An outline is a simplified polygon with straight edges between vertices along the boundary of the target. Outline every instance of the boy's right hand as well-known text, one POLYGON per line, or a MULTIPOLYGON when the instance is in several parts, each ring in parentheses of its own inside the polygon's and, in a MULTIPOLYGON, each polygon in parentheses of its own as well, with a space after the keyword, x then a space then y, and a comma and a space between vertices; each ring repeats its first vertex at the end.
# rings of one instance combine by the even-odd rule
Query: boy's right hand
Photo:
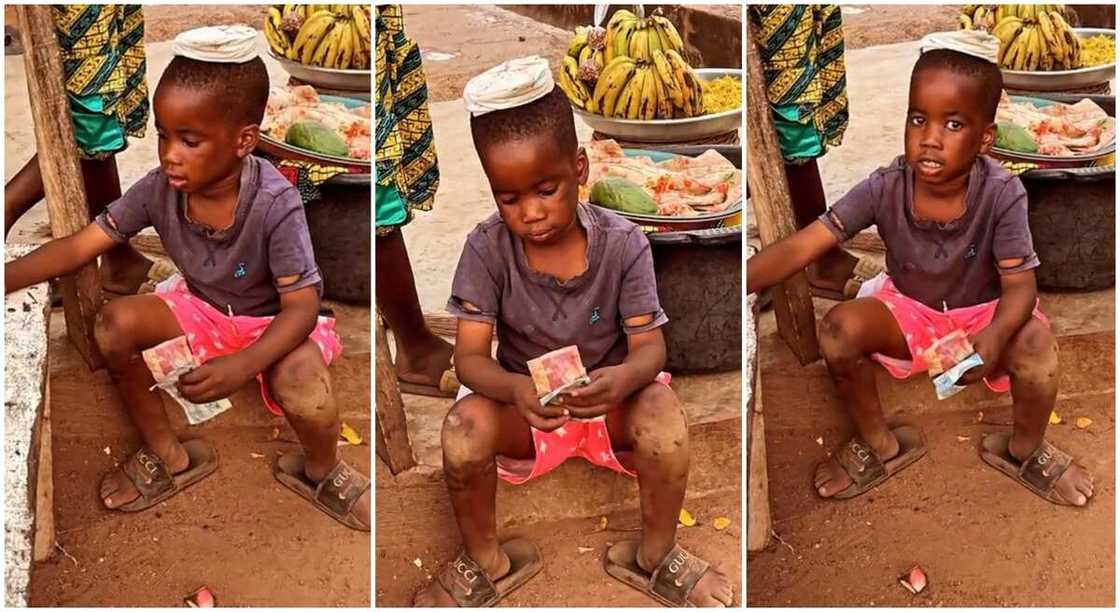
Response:
POLYGON ((552 431, 567 423, 570 417, 566 408, 552 404, 542 406, 535 386, 530 378, 526 377, 514 390, 514 405, 529 424, 533 428, 546 432, 552 431))

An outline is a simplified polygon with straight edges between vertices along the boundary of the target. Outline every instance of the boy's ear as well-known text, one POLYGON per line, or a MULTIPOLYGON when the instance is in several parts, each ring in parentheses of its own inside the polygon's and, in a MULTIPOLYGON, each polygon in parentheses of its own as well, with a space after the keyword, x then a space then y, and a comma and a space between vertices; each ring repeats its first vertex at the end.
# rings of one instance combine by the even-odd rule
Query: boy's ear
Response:
POLYGON ((985 155, 989 154, 990 150, 994 144, 997 134, 997 124, 993 122, 994 123, 989 124, 982 135, 981 147, 980 148, 980 153, 985 155))
POLYGON ((579 185, 585 185, 589 176, 589 159, 584 147, 581 146, 578 148, 576 161, 579 180, 579 185))
POLYGON ((259 143, 260 137, 260 127, 257 123, 242 127, 238 135, 236 152, 238 157, 243 159, 249 155, 256 148, 259 143))

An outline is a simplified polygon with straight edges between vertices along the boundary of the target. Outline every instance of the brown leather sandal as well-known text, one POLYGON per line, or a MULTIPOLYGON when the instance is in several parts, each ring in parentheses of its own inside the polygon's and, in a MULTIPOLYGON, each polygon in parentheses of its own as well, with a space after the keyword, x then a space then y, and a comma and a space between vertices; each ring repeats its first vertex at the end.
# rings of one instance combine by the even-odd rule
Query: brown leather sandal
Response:
POLYGON ((459 607, 492 607, 515 590, 525 584, 543 568, 542 556, 537 546, 527 539, 512 539, 500 545, 511 561, 509 573, 494 581, 490 580, 483 569, 464 551, 453 561, 445 566, 436 578, 440 585, 451 597, 459 607))
POLYGON ((359 531, 370 532, 370 526, 363 523, 352 514, 353 507, 370 486, 369 478, 358 472, 342 460, 318 483, 309 480, 304 473, 304 456, 300 453, 289 453, 279 457, 272 468, 275 478, 287 487, 309 501, 317 508, 346 526, 359 531))
POLYGON ((642 592, 667 607, 694 607, 688 598, 695 586, 710 567, 709 563, 689 553, 677 543, 652 573, 647 572, 638 565, 637 558, 639 540, 626 540, 612 545, 603 557, 604 569, 608 574, 633 588, 642 592))
POLYGON ((1046 500, 1059 505, 1080 507, 1061 496, 1055 488, 1056 483, 1074 462, 1072 456, 1045 440, 1026 461, 1021 463, 1010 453, 1009 446, 1011 433, 993 433, 985 436, 982 442, 980 453, 982 460, 1046 500))
POLYGON ((113 509, 126 512, 137 512, 151 507, 180 492, 184 489, 200 481, 215 471, 218 466, 218 456, 213 446, 204 440, 194 439, 181 443, 188 453, 189 461, 187 469, 176 474, 171 474, 163 460, 148 448, 141 448, 118 467, 128 476, 140 495, 137 499, 113 509))

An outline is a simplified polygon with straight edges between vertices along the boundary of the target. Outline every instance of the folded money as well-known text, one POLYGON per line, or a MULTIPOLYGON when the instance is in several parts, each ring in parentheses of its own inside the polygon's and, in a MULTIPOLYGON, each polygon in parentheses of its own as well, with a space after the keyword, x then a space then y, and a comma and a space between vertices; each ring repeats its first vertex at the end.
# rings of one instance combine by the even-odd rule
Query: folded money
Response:
POLYGON ((975 352, 964 330, 954 330, 954 331, 938 339, 923 353, 923 357, 928 365, 928 372, 931 377, 939 375, 975 352))
POLYGON ((973 353, 962 360, 934 379, 935 391, 939 400, 944 400, 964 390, 964 386, 957 385, 956 383, 967 371, 979 366, 983 365, 983 360, 977 353, 973 353))
POLYGON ((199 362, 191 350, 185 336, 179 336, 142 352, 143 357, 153 376, 155 383, 149 390, 160 388, 169 394, 183 409, 189 423, 193 425, 206 421, 229 409, 232 405, 228 399, 224 398, 200 404, 187 401, 179 392, 177 386, 180 377, 198 367, 199 362))
POLYGON ((542 406, 554 401, 557 396, 578 386, 587 385, 590 381, 576 345, 572 345, 552 351, 527 362, 531 377, 540 398, 542 406))

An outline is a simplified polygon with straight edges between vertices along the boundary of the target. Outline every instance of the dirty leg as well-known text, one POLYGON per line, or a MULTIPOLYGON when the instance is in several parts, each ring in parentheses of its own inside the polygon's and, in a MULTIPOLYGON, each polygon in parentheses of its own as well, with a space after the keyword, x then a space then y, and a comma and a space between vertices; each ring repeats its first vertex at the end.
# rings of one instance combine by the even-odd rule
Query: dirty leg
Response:
MULTIPOLYGON (((98 314, 94 329, 95 340, 106 361, 108 370, 120 395, 123 406, 139 432, 144 444, 164 461, 173 474, 188 468, 189 459, 186 451, 176 437, 158 391, 148 390, 155 383, 139 352, 183 333, 171 311, 160 298, 150 295, 125 297, 107 304, 98 314)), ((107 475, 101 484, 101 495, 107 507, 116 508, 137 498, 139 494, 129 479, 119 469, 107 475)))
MULTIPOLYGON (((633 449, 633 466, 638 475, 642 529, 642 535, 637 555, 638 565, 651 574, 661 564, 676 542, 676 532, 689 474, 689 440, 686 414, 673 391, 661 383, 651 383, 627 399, 621 408, 608 414, 606 423, 615 447, 633 449)), ((705 607, 728 605, 732 602, 733 589, 727 577, 713 567, 698 582, 688 599, 695 605, 705 607)))
MULTIPOLYGON (((491 580, 496 580, 509 572, 511 562, 500 546, 496 531, 496 497, 497 477, 496 458, 499 454, 507 457, 528 458, 533 456, 532 434, 528 425, 512 406, 507 406, 477 394, 471 394, 455 402, 444 421, 441 436, 444 474, 455 516, 467 555, 481 566, 491 580)), ((436 580, 416 594, 415 606, 454 606, 453 600, 436 580)))
MULTIPOLYGON (((840 304, 832 309, 821 322, 820 347, 844 409, 855 425, 858 436, 875 450, 881 460, 886 461, 899 453, 899 443, 888 427, 879 398, 875 376, 875 364, 869 355, 878 353, 909 360, 910 354, 903 335, 889 310, 880 302, 872 298, 863 298, 840 304)), ((847 488, 851 483, 850 477, 834 460, 827 460, 818 465, 813 483, 821 497, 830 497, 847 488)))
MULTIPOLYGON (((1015 336, 1005 349, 1003 365, 1011 377, 1013 403, 1013 431, 1009 446, 1009 452, 1021 462, 1027 459, 1042 444, 1051 412, 1055 406, 1058 388, 1058 350, 1054 337, 1046 325, 1033 318, 1015 336)), ((1068 501, 1077 505, 1084 505, 1094 493, 1092 478, 1082 467, 1073 464, 1062 476, 1055 485, 1060 495, 1068 501)))
MULTIPOLYGON (((267 382, 272 394, 301 443, 304 454, 304 470, 306 478, 318 484, 340 461, 337 444, 340 428, 340 422, 328 368, 317 345, 311 340, 305 340, 300 346, 274 364, 267 373, 267 382)), ((368 489, 353 507, 354 515, 365 524, 369 525, 370 494, 368 489)))

